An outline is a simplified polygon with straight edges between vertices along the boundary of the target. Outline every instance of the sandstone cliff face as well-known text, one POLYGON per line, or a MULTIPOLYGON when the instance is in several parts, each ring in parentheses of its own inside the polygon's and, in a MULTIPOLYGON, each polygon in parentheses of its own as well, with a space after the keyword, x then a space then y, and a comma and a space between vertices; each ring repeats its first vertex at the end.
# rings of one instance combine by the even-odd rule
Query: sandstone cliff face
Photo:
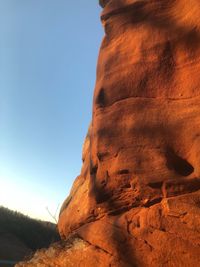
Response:
MULTIPOLYGON (((80 174, 75 181, 70 195, 63 205, 58 225, 61 236, 66 239, 72 234, 76 234, 79 238, 101 253, 95 256, 102 266, 137 266, 141 267, 182 266, 200 266, 200 156, 200 77, 198 72, 200 68, 200 18, 199 4, 197 0, 186 1, 182 0, 148 0, 144 1, 132 0, 115 0, 103 1, 99 2, 104 7, 101 17, 105 30, 105 36, 100 49, 97 71, 97 78, 94 97, 92 122, 87 135, 83 150, 83 166, 80 174)), ((74 266, 90 266, 91 255, 86 253, 86 263, 81 265, 74 262, 74 266)))

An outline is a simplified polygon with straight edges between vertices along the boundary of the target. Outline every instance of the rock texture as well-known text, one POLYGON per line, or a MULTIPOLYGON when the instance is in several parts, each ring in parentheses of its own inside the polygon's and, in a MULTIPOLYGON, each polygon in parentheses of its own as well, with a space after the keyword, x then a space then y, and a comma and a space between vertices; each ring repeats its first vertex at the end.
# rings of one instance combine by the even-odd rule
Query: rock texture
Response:
MULTIPOLYGON (((99 2, 104 8, 101 17, 105 30, 105 36, 100 49, 97 71, 97 78, 94 97, 92 122, 83 147, 83 166, 80 174, 75 181, 70 195, 63 204, 58 225, 61 236, 67 239, 71 234, 75 234, 93 248, 99 266, 178 267, 200 266, 200 127, 200 54, 200 13, 198 0, 144 0, 115 0, 103 1, 99 2)), ((74 261, 74 265, 57 265, 60 266, 97 266, 90 264, 91 256, 90 252, 85 251, 84 256, 86 260, 83 264, 74 261)))

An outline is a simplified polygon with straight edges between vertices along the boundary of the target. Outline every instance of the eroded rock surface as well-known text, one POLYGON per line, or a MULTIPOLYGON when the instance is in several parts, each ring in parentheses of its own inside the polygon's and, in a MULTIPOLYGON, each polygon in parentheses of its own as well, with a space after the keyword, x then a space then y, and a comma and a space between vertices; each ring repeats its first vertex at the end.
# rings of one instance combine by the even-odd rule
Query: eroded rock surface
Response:
MULTIPOLYGON (((100 254, 96 256, 103 266, 175 267, 182 266, 200 266, 200 153, 200 59, 200 15, 199 2, 195 0, 188 1, 180 0, 148 0, 144 1, 132 0, 111 0, 109 1, 99 1, 104 8, 101 17, 105 30, 105 36, 101 46, 97 70, 97 78, 94 97, 92 122, 83 149, 83 166, 80 174, 75 181, 70 195, 62 208, 58 225, 61 236, 65 238, 74 233, 97 249, 104 251, 108 258, 104 261, 100 254)), ((73 266, 94 266, 92 265, 78 265, 75 261, 73 266)), ((88 262, 91 257, 88 252, 88 262)))

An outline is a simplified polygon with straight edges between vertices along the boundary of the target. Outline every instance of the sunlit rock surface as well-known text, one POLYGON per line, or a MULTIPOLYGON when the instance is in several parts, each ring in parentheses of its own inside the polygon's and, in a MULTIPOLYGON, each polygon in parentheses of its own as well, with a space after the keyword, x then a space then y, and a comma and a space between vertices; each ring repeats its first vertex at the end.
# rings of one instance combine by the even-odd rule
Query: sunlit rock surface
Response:
POLYGON ((76 178, 70 195, 63 204, 58 225, 61 236, 66 239, 73 233, 93 249, 95 258, 99 263, 95 265, 90 265, 91 253, 87 250, 79 254, 85 261, 81 263, 74 260, 73 253, 64 256, 71 259, 74 265, 58 265, 53 266, 124 266, 158 267, 199 266, 200 258, 200 102, 200 10, 198 1, 170 0, 148 0, 144 1, 132 0, 103 0, 99 2, 104 8, 101 17, 105 32, 98 60, 96 85, 94 95, 92 122, 83 149, 83 165, 80 176, 76 178))

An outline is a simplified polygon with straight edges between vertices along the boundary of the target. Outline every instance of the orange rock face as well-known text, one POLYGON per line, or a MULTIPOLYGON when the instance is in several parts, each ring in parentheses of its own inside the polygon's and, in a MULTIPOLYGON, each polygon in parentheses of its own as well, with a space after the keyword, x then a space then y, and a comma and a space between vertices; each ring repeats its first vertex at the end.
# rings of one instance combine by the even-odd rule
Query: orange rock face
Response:
POLYGON ((106 262, 104 266, 117 266, 120 261, 120 266, 156 266, 199 266, 200 258, 200 152, 200 41, 200 15, 199 2, 195 0, 148 0, 144 1, 132 0, 115 0, 105 1, 101 0, 100 4, 104 7, 101 17, 105 30, 105 36, 100 49, 97 71, 97 78, 94 97, 92 122, 83 147, 83 165, 80 176, 75 181, 70 195, 64 203, 61 212, 58 226, 62 237, 67 238, 70 234, 75 233, 84 240, 108 253, 111 260, 106 262))

